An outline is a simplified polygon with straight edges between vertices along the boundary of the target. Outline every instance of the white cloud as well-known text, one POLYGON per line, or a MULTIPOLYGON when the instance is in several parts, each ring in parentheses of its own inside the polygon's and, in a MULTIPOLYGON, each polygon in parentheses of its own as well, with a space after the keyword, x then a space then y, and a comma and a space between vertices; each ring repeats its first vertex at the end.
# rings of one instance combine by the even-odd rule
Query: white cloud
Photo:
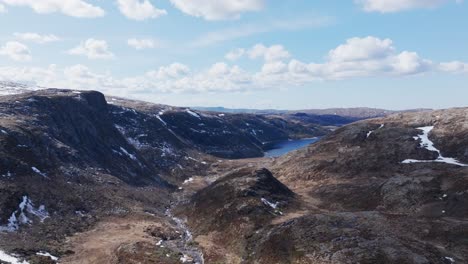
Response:
POLYGON ((52 34, 45 35, 41 35, 37 33, 34 33, 28 32, 26 33, 14 33, 14 36, 19 39, 26 41, 30 41, 41 44, 45 44, 46 43, 59 41, 62 40, 58 37, 52 34))
POLYGON ((5 45, 0 47, 0 55, 8 56, 11 59, 17 61, 28 61, 32 59, 30 50, 27 46, 19 42, 14 41, 10 41, 5 44, 5 45))
POLYGON ((273 74, 273 75, 278 74, 284 73, 288 70, 288 66, 284 63, 280 61, 275 61, 277 62, 271 62, 265 63, 262 67, 261 73, 266 75, 273 74))
MULTIPOLYGON (((351 38, 325 54, 324 62, 304 62, 297 59, 291 59, 289 53, 285 51, 284 47, 272 49, 264 46, 255 55, 264 59, 258 70, 249 72, 236 65, 230 65, 224 62, 218 62, 198 72, 181 63, 175 63, 142 73, 138 75, 122 78, 114 76, 110 73, 96 73, 84 65, 76 65, 60 69, 53 65, 46 68, 23 67, 25 68, 6 67, 0 68, 0 80, 34 82, 38 85, 46 87, 65 87, 75 89, 96 89, 109 94, 122 96, 139 97, 143 99, 157 94, 172 93, 226 92, 241 92, 253 89, 278 89, 295 85, 305 85, 317 81, 340 80, 368 77, 378 77, 395 78, 419 75, 434 72, 468 73, 468 64, 460 61, 436 63, 420 57, 417 53, 410 51, 398 51, 391 40, 373 37, 351 38), (268 50, 281 51, 268 55, 268 50)), ((245 51, 246 56, 249 51, 258 49, 250 49, 245 51)))
POLYGON ((444 72, 455 73, 468 73, 468 63, 466 63, 458 61, 451 61, 453 62, 448 62, 440 63, 439 68, 440 70, 444 72))
POLYGON ((250 58, 253 59, 257 58, 262 57, 265 61, 270 62, 286 59, 290 57, 290 53, 281 45, 273 45, 269 47, 264 46, 266 45, 260 44, 258 44, 253 47, 247 52, 250 58))
MULTIPOLYGON (((375 12, 388 13, 401 11, 414 9, 421 8, 433 8, 445 3, 450 2, 454 2, 450 0, 355 0, 355 2, 361 6, 366 12, 375 12)), ((456 3, 462 3, 464 0, 455 0, 456 3)))
POLYGON ((146 73, 146 77, 147 76, 151 78, 160 80, 169 79, 174 79, 181 78, 187 76, 190 72, 191 71, 189 67, 183 64, 175 62, 167 66, 163 66, 161 67, 157 70, 150 71, 146 73))
POLYGON ((366 37, 364 38, 352 38, 347 40, 345 44, 340 45, 336 48, 329 51, 327 60, 323 63, 306 63, 296 60, 292 60, 289 64, 289 72, 294 78, 317 79, 323 80, 338 79, 372 76, 399 76, 414 75, 431 71, 433 67, 433 63, 428 60, 420 58, 416 52, 404 51, 398 54, 390 39, 381 39, 374 37, 366 37))
POLYGON ((238 48, 238 49, 233 50, 229 52, 225 55, 225 57, 227 60, 234 61, 240 59, 245 53, 246 52, 245 49, 238 48))
POLYGON ((2 13, 6 13, 7 11, 6 7, 2 4, 0 2, 0 15, 2 13))
POLYGON ((105 15, 105 11, 101 8, 93 5, 85 1, 81 0, 1 0, 6 4, 12 6, 24 6, 32 8, 36 13, 42 14, 46 14, 59 12, 69 16, 83 18, 100 17, 105 15))
POLYGON ((167 11, 163 9, 159 9, 152 5, 149 0, 142 0, 144 1, 136 0, 117 0, 118 5, 119 9, 126 17, 130 19, 139 21, 152 18, 157 18, 167 14, 167 11))
POLYGON ((138 50, 148 49, 155 48, 157 45, 156 41, 152 39, 141 39, 131 38, 133 39, 128 39, 127 44, 132 47, 138 50))
POLYGON ((394 49, 392 41, 388 39, 381 40, 381 39, 369 36, 365 38, 352 38, 347 40, 346 44, 341 45, 334 49, 329 52, 329 57, 331 61, 353 61, 366 60, 386 57, 393 53, 395 49, 394 49))
POLYGON ((103 40, 99 40, 93 39, 91 38, 82 43, 78 46, 68 51, 69 54, 74 55, 82 55, 87 57, 90 59, 107 59, 114 58, 114 54, 113 53, 109 51, 109 48, 107 42, 103 40))
POLYGON ((201 17, 207 20, 215 20, 238 19, 242 13, 248 12, 259 11, 263 9, 264 5, 264 0, 192 0, 188 1, 184 0, 170 0, 174 6, 183 12, 189 15, 197 17, 201 17))

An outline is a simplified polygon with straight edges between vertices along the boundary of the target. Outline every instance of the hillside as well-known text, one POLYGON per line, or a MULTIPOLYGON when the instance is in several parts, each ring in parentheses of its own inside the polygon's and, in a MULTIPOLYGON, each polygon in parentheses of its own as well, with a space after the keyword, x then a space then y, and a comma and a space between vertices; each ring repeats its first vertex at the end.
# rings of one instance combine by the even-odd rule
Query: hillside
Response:
POLYGON ((282 116, 207 112, 105 96, 97 92, 48 89, 0 97, 0 259, 15 258, 32 263, 60 263, 406 263, 464 263, 468 256, 465 238, 468 233, 467 218, 468 122, 468 108, 400 113, 380 118, 359 121, 331 131, 310 121, 299 121, 282 116), (317 143, 277 158, 262 158, 270 142, 324 135, 317 143))
MULTIPOLYGON (((468 109, 450 109, 427 112, 393 114, 384 118, 362 121, 340 128, 307 148, 289 153, 271 163, 248 163, 246 169, 227 175, 196 193, 187 204, 181 207, 195 233, 195 239, 206 252, 205 258, 216 262, 240 263, 465 263, 468 258, 465 238, 468 233, 467 216, 468 161, 466 136, 468 132, 468 109), (265 165, 269 167, 275 177, 294 193, 293 199, 287 196, 274 196, 275 192, 264 192, 260 194, 245 188, 256 181, 249 180, 252 168, 265 165), (247 197, 257 197, 257 206, 271 211, 264 217, 247 197), (205 213, 205 206, 214 214, 212 218, 205 213), (262 196, 268 201, 263 206, 258 201, 262 196), (211 199, 217 201, 204 204, 211 199), (233 195, 233 189, 240 195, 233 195), (222 254, 215 254, 222 248, 222 254)), ((268 186, 277 182, 274 178, 261 185, 268 186)))
MULTIPOLYGON (((239 158, 262 157, 268 142, 286 140, 290 138, 320 136, 329 131, 317 125, 306 127, 283 119, 243 114, 222 115, 211 113, 109 97, 107 102, 105 96, 99 92, 47 89, 0 97, 0 209, 0 249, 26 256, 32 264, 48 257, 35 256, 37 252, 52 252, 56 255, 63 256, 69 255, 69 245, 63 242, 77 232, 84 232, 97 225, 107 225, 106 219, 117 218, 120 222, 151 229, 155 223, 167 223, 171 226, 176 224, 165 212, 171 201, 171 193, 177 191, 185 180, 194 175, 205 175, 211 163, 227 158, 239 158)), ((173 255, 177 260, 180 249, 175 246, 173 255)), ((123 258, 133 258, 123 251, 123 258)), ((142 250, 153 250, 145 246, 142 250)))

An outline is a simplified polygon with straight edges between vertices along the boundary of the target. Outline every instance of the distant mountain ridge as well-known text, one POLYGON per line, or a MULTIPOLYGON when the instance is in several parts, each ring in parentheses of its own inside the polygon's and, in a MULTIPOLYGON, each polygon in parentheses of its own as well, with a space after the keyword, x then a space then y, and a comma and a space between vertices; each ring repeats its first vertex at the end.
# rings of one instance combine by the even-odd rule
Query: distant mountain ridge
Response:
POLYGON ((268 115, 283 114, 287 114, 304 113, 316 115, 337 115, 345 117, 350 117, 362 119, 372 118, 379 117, 383 117, 392 114, 402 112, 415 112, 432 110, 433 109, 422 108, 403 110, 391 110, 376 108, 362 107, 340 108, 311 109, 290 110, 272 109, 254 109, 236 108, 214 107, 206 107, 196 106, 198 107, 191 107, 196 110, 207 111, 226 113, 247 113, 268 115))

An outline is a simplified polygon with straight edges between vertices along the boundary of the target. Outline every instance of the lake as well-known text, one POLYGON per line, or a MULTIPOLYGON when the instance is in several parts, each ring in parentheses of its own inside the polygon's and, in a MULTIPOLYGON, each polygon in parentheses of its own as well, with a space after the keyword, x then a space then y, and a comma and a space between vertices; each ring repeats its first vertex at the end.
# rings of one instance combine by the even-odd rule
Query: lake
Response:
POLYGON ((273 144, 271 149, 265 152, 265 157, 278 157, 288 153, 292 151, 300 149, 306 147, 311 144, 317 142, 321 138, 317 137, 315 138, 292 140, 280 141, 273 144))

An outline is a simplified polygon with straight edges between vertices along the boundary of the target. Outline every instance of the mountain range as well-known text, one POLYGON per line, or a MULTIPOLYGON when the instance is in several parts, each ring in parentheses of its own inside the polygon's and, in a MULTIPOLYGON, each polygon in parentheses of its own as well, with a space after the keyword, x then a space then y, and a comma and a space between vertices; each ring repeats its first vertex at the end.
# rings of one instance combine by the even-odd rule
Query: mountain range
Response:
POLYGON ((288 111, 231 111, 167 106, 104 95, 98 92, 55 89, 39 89, 32 91, 25 86, 10 84, 8 94, 0 98, 0 263, 159 263, 465 263, 468 258, 467 242, 468 194, 468 108, 398 112, 370 109, 348 109, 288 111), (319 142, 276 158, 264 157, 264 153, 272 147, 271 143, 320 136, 319 142))

